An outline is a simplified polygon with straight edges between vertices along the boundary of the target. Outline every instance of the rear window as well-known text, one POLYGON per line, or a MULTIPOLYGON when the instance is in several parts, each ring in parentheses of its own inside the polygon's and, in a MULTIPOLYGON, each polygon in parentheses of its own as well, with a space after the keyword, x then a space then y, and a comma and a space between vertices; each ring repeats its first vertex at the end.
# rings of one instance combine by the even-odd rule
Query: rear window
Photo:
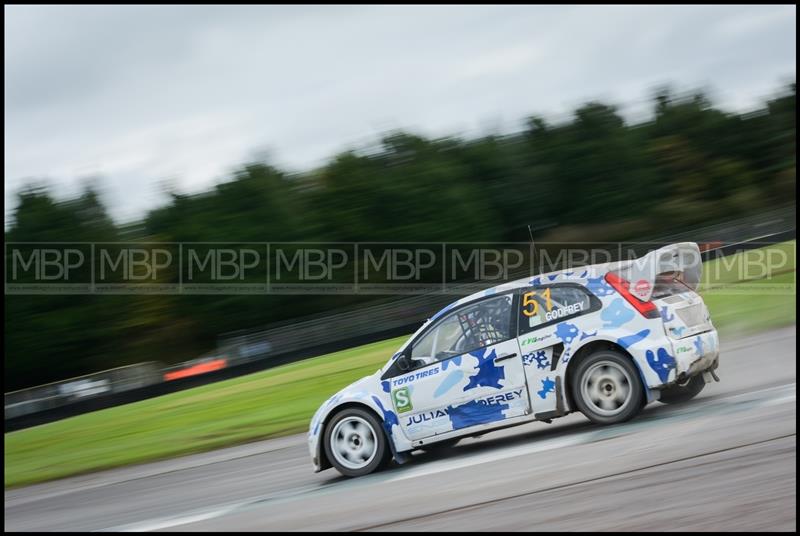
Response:
POLYGON ((684 273, 680 272, 661 273, 657 276, 651 298, 656 299, 662 298, 682 293, 693 290, 681 280, 684 273))

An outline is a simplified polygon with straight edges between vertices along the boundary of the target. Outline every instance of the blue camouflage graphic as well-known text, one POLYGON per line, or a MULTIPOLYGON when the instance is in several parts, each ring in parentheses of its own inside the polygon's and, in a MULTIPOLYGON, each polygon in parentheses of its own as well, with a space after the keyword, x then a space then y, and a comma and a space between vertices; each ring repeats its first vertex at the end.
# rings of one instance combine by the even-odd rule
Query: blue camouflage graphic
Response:
POLYGON ((594 294, 599 297, 607 296, 612 294, 616 291, 605 281, 604 277, 598 277, 596 278, 587 278, 586 287, 594 294))
POLYGON ((464 371, 457 369, 450 373, 440 384, 436 389, 434 393, 434 398, 438 398, 442 396, 459 383, 464 376, 464 371))
POLYGON ((390 381, 388 380, 382 380, 381 383, 382 390, 387 393, 391 392, 390 391, 390 381))
POLYGON ((545 350, 539 350, 532 352, 523 355, 523 361, 524 365, 529 366, 535 361, 538 369, 545 369, 551 365, 547 357, 545 350))
POLYGON ((656 354, 651 350, 646 350, 646 358, 649 365, 658 375, 662 383, 668 382, 670 371, 676 367, 676 361, 673 356, 671 356, 665 348, 658 348, 656 354))
POLYGON ((314 435, 318 434, 322 419, 320 418, 321 410, 330 406, 334 405, 344 396, 343 393, 338 393, 326 401, 326 402, 315 415, 316 423, 315 421, 313 432, 314 435))
POLYGON ((549 379, 549 375, 546 378, 541 380, 542 384, 542 389, 537 392, 537 393, 542 399, 546 399, 547 394, 553 392, 555 387, 555 382, 549 379))
POLYGON ((660 314, 664 322, 670 322, 675 319, 675 315, 670 315, 667 306, 662 306, 660 309, 660 314))
POLYGON ((695 350, 696 350, 698 356, 700 356, 704 354, 703 347, 703 343, 702 339, 699 335, 694 341, 695 350))
POLYGON ((499 389, 502 387, 499 382, 501 379, 505 379, 505 373, 503 367, 495 363, 496 353, 494 349, 487 355, 485 347, 473 352, 468 353, 478 360, 477 373, 469 377, 469 381, 463 390, 466 391, 482 386, 487 387, 493 387, 499 389))
POLYGON ((616 342, 625 349, 633 345, 646 338, 649 333, 650 333, 650 329, 645 329, 632 335, 620 338, 616 342))
POLYGON ((570 343, 578 336, 579 330, 575 324, 565 322, 558 325, 555 332, 556 337, 562 340, 565 345, 570 343))
POLYGON ((459 429, 501 420, 505 418, 502 410, 510 409, 508 404, 486 404, 474 400, 458 406, 449 406, 446 411, 454 429, 459 429))
POLYGON ((392 410, 388 410, 384 408, 379 398, 373 395, 372 397, 373 401, 377 404, 383 414, 383 425, 389 437, 391 437, 393 425, 399 425, 399 421, 396 414, 392 410))
POLYGON ((461 366, 462 359, 461 355, 442 361, 441 365, 442 371, 446 371, 451 364, 455 366, 461 366))
POLYGON ((623 299, 618 297, 611 301, 611 303, 604 308, 601 314, 601 319, 604 321, 603 328, 618 328, 630 321, 635 317, 635 313, 631 308, 627 306, 623 299))
POLYGON ((586 332, 582 332, 581 336, 579 340, 582 341, 587 338, 597 336, 598 331, 596 329, 594 332, 590 333, 586 332))

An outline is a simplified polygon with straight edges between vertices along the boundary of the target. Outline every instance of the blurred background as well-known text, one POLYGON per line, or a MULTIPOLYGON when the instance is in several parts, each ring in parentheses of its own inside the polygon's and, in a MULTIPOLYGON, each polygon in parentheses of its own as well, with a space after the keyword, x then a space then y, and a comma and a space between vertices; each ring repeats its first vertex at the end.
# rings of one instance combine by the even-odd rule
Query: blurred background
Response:
MULTIPOLYGON (((354 529, 390 527, 497 529, 688 530, 796 530, 796 6, 8 6, 4 6, 5 211, 4 441, 5 519, 10 530, 148 530, 198 522, 197 530, 354 529), (560 420, 464 440, 442 465, 415 452, 408 465, 345 484, 329 471, 312 475, 305 433, 316 409, 336 391, 382 366, 421 322, 472 289, 468 269, 448 283, 453 292, 326 292, 312 285, 297 293, 263 292, 264 265, 219 291, 189 291, 181 263, 155 275, 129 293, 96 292, 95 250, 159 247, 184 260, 188 242, 207 249, 285 243, 287 249, 372 242, 378 252, 399 244, 530 245, 531 234, 539 253, 601 245, 643 253, 661 244, 695 240, 705 252, 701 294, 721 335, 721 378, 685 408, 654 404, 632 422, 598 430, 577 413, 560 420), (67 244, 93 261, 77 270, 81 291, 39 277, 44 258, 28 255, 67 244), (234 293, 234 283, 257 286, 234 293)), ((437 264, 420 283, 440 283, 437 264)), ((136 265, 140 275, 157 265, 154 258, 136 265)), ((527 276, 523 265, 508 278, 527 276)))
MULTIPOLYGON (((5 11, 5 240, 13 242, 143 242, 527 241, 529 224, 537 242, 643 240, 794 208, 796 201, 795 6, 572 7, 568 6, 328 6, 60 7, 6 6, 5 11)), ((9 391, 139 362, 173 364, 213 354, 231 333, 315 318, 333 319, 337 311, 376 302, 376 296, 180 295, 6 295, 4 389, 9 391)), ((251 353, 268 354, 271 342, 263 339, 251 353)), ((407 309, 382 309, 387 318, 407 309)), ((430 304, 410 320, 433 312, 430 304)))

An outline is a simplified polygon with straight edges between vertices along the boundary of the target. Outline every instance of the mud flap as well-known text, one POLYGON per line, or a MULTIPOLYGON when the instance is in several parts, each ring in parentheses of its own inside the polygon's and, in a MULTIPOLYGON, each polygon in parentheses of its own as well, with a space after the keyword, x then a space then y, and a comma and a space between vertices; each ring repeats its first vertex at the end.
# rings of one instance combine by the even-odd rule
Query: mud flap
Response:
POLYGON ((718 382, 721 381, 713 369, 709 369, 702 372, 702 376, 706 384, 714 383, 714 381, 718 382))
POLYGON ((397 464, 402 465, 408 462, 411 458, 410 452, 404 452, 400 453, 396 452, 393 445, 391 447, 393 454, 394 459, 397 464))
POLYGON ((389 446, 393 457, 396 462, 400 465, 407 463, 411 458, 410 451, 398 452, 393 441, 391 431, 386 430, 386 428, 384 425, 384 431, 386 435, 389 446))

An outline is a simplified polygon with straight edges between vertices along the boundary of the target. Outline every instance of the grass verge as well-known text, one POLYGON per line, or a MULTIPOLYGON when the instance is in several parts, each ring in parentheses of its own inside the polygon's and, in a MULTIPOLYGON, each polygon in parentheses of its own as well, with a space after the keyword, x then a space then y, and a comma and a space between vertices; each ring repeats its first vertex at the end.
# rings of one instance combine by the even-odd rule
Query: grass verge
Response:
MULTIPOLYGON (((355 380, 373 372, 385 363, 407 337, 399 337, 152 399, 86 414, 36 427, 5 434, 5 487, 18 486, 109 468, 210 450, 239 443, 305 431, 316 408, 333 393, 355 380)), ((723 337, 794 324, 796 320, 795 241, 761 249, 787 252, 788 260, 782 264, 776 262, 764 278, 754 259, 765 258, 756 249, 725 260, 710 261, 705 268, 703 296, 711 311, 713 320, 723 337), (752 271, 740 268, 752 259, 752 271)))

